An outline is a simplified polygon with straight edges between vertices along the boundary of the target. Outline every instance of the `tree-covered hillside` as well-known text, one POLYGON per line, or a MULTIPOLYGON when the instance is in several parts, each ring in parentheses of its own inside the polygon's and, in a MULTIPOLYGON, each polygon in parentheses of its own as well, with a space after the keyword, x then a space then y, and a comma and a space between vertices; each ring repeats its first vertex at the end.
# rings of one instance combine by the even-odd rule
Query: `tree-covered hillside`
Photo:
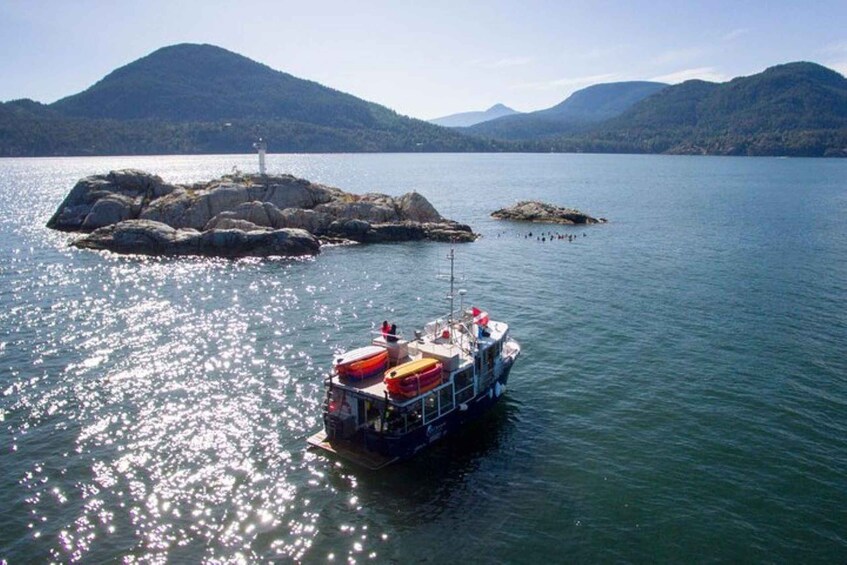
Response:
POLYGON ((619 115, 643 99, 663 89, 668 85, 662 83, 638 81, 593 85, 575 92, 562 102, 550 108, 534 112, 503 117, 474 125, 461 131, 478 136, 504 140, 538 140, 564 134, 572 134, 588 130, 594 125, 619 115))
POLYGON ((162 48, 113 72, 87 90, 49 105, 18 101, 0 105, 0 155, 61 155, 246 152, 258 136, 268 139, 270 151, 482 151, 498 149, 498 144, 465 136, 454 131, 400 115, 384 107, 312 82, 300 79, 215 46, 184 44, 162 48))
POLYGON ((800 62, 777 66, 755 75, 737 78, 722 84, 692 81, 669 87, 642 101, 620 116, 602 124, 584 136, 564 136, 557 140, 557 149, 594 144, 629 152, 646 152, 745 155, 791 155, 804 156, 847 155, 847 79, 836 72, 816 64, 800 62))
POLYGON ((267 139, 270 152, 406 152, 541 151, 823 156, 847 156, 847 78, 815 63, 793 63, 772 67, 761 73, 719 84, 695 80, 672 86, 646 82, 604 84, 582 89, 557 106, 542 111, 502 117, 467 128, 449 129, 396 114, 390 109, 281 72, 215 46, 183 44, 164 48, 115 71, 85 91, 47 106, 27 99, 0 103, 0 156, 238 153, 248 152, 258 137, 267 139))

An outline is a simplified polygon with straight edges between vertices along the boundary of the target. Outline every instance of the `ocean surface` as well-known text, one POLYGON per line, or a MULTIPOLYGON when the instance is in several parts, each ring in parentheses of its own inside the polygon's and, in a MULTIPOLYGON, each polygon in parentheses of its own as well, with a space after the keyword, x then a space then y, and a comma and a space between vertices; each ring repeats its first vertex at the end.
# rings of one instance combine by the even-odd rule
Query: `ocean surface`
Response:
POLYGON ((483 238, 457 247, 457 267, 468 301, 509 324, 523 347, 503 403, 472 427, 406 463, 371 473, 306 450, 304 440, 321 426, 322 379, 335 352, 362 345, 384 318, 408 332, 446 311, 447 244, 427 243, 335 247, 310 260, 229 260, 124 257, 68 248, 71 237, 43 226, 78 178, 119 168, 147 169, 172 182, 191 182, 256 168, 256 156, 0 159, 0 562, 392 562, 396 563, 847 562, 847 160, 591 155, 269 155, 268 167, 354 192, 422 193, 445 215, 470 224, 483 238), (608 224, 585 227, 532 226, 492 220, 489 212, 525 198, 543 199, 610 219, 608 224))

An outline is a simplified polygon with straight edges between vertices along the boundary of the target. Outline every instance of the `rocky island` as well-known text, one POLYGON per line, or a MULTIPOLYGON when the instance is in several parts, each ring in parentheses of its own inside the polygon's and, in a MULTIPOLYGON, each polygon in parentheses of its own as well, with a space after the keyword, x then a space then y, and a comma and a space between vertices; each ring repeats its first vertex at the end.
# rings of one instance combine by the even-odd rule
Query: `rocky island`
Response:
POLYGON ((187 185, 169 184, 157 176, 139 170, 121 170, 80 179, 46 225, 51 229, 87 233, 72 243, 75 247, 110 250, 119 253, 158 255, 196 255, 234 257, 251 256, 297 256, 318 254, 322 242, 353 242, 370 243, 421 240, 469 242, 477 237, 468 226, 443 218, 423 196, 415 192, 396 197, 373 193, 357 195, 288 175, 229 175, 210 181, 187 185))
POLYGON ((520 201, 515 205, 495 211, 490 216, 499 219, 543 223, 568 224, 566 225, 606 223, 606 218, 595 218, 574 209, 565 208, 537 201, 520 201))

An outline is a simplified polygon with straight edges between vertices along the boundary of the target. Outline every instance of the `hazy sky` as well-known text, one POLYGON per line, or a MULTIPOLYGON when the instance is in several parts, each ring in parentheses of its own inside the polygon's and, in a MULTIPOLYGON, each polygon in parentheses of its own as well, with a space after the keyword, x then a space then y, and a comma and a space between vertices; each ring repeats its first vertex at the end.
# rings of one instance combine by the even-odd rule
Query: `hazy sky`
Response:
POLYGON ((178 0, 78 0, 74 1, 0 0, 0 97, 2 101, 26 97, 47 103, 83 90, 113 70, 166 45, 185 42, 215 44, 278 69, 387 106, 403 114, 426 119, 462 111, 484 109, 499 101, 524 112, 556 105, 575 90, 594 83, 641 79, 677 82, 690 78, 723 81, 735 76, 753 74, 775 64, 800 60, 818 61, 847 75, 847 1, 706 1, 688 4, 655 0, 623 2, 578 1, 369 1, 222 2, 178 0))

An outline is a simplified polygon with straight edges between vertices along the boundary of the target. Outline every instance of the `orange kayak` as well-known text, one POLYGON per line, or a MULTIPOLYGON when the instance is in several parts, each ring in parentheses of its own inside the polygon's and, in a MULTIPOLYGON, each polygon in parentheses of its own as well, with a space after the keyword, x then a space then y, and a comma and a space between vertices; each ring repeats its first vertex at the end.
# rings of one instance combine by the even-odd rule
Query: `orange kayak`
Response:
POLYGON ((386 374, 385 381, 387 383, 391 380, 400 379, 420 373, 430 369, 440 363, 437 359, 427 358, 421 359, 401 364, 397 366, 386 374))
POLYGON ((354 379, 364 379, 375 375, 385 370, 388 364, 388 351, 380 347, 367 348, 361 348, 348 353, 338 358, 335 367, 337 375, 354 379))
POLYGON ((426 359, 401 365, 385 375, 384 380, 389 394, 410 398, 431 390, 442 383, 442 373, 443 364, 439 361, 432 359, 426 359))
POLYGON ((334 363, 337 367, 342 366, 346 366, 356 362, 365 360, 375 356, 384 351, 385 351, 385 348, 371 345, 352 350, 341 354, 336 357, 334 363))

